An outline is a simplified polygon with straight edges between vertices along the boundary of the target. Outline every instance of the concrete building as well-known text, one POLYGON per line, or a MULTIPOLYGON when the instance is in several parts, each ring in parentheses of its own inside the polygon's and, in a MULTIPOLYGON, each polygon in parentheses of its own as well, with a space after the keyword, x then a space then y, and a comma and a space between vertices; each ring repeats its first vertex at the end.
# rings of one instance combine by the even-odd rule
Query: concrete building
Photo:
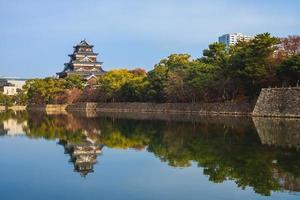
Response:
POLYGON ((243 35, 245 34, 239 33, 232 33, 230 34, 225 34, 219 37, 218 39, 219 43, 223 43, 224 44, 228 47, 232 45, 234 45, 239 41, 243 40, 248 41, 254 38, 252 37, 254 36, 243 35))
POLYGON ((10 95, 14 95, 21 91, 26 82, 26 79, 13 78, 1 77, 0 78, 0 90, 1 92, 2 90, 3 94, 10 95))

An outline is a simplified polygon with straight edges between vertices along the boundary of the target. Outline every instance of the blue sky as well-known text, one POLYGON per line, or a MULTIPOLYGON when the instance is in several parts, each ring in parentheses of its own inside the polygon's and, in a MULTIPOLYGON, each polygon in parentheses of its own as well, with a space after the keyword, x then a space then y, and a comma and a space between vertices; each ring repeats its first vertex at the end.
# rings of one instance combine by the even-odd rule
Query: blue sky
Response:
POLYGON ((155 63, 172 53, 188 53, 195 57, 202 56, 202 51, 210 43, 217 41, 217 36, 231 32, 240 32, 251 35, 269 31, 272 35, 281 37, 289 35, 300 34, 300 1, 294 0, 196 0, 90 0, 0 0, 0 56, 0 75, 22 77, 26 78, 51 76, 63 69, 63 63, 68 61, 68 54, 73 52, 72 46, 83 38, 95 45, 94 50, 99 53, 99 59, 104 62, 103 69, 108 70, 115 68, 129 68, 142 67, 148 70, 152 69, 155 63))

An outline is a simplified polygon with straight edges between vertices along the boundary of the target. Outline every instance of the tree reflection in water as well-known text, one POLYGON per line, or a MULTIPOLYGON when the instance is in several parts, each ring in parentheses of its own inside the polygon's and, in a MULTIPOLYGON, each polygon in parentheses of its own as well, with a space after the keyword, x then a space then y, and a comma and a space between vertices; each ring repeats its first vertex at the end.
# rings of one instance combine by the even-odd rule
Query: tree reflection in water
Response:
POLYGON ((122 149, 133 148, 139 150, 145 149, 152 153, 162 161, 173 167, 187 168, 193 163, 197 164, 213 183, 221 183, 227 180, 233 180, 240 188, 252 187, 257 194, 268 195, 273 191, 285 190, 290 191, 300 191, 300 164, 299 137, 299 121, 287 122, 283 119, 271 120, 263 118, 252 118, 230 117, 209 117, 170 115, 140 114, 104 114, 88 117, 79 113, 65 115, 48 115, 40 113, 1 113, 0 118, 1 133, 5 135, 2 123, 8 119, 14 119, 19 122, 27 121, 24 131, 29 138, 44 138, 48 140, 57 140, 65 147, 65 152, 69 154, 74 165, 74 169, 83 176, 93 172, 93 166, 97 161, 97 156, 101 151, 103 146, 122 149))

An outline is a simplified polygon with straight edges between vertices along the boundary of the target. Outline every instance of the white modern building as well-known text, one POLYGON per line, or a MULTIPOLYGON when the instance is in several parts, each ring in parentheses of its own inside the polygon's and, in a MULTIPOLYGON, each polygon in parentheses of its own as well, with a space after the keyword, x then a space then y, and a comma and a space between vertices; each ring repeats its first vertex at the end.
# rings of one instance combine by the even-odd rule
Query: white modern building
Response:
POLYGON ((238 41, 245 40, 243 41, 248 41, 254 38, 252 37, 254 36, 251 36, 245 35, 241 33, 232 33, 228 34, 225 34, 219 37, 218 39, 219 43, 223 43, 224 44, 228 47, 228 46, 235 45, 238 41))
POLYGON ((21 91, 26 82, 26 79, 13 78, 1 77, 0 78, 0 88, 3 93, 3 94, 10 95, 14 95, 21 91))

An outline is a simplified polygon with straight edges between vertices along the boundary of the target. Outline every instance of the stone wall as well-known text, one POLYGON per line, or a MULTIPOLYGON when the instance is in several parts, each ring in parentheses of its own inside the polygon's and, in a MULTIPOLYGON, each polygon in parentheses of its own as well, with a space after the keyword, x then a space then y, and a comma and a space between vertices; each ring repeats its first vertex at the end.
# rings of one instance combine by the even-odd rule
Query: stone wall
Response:
POLYGON ((8 107, 8 109, 15 111, 25 111, 26 110, 26 106, 15 105, 15 106, 8 107))
POLYGON ((224 114, 237 115, 250 115, 254 107, 247 103, 240 103, 240 104, 228 102, 229 103, 199 103, 195 104, 189 103, 78 103, 67 106, 67 111, 85 111, 108 112, 142 112, 148 113, 146 112, 167 113, 177 113, 200 114, 213 114, 220 115, 224 114))
POLYGON ((33 105, 27 106, 26 110, 27 109, 29 111, 41 111, 45 112, 49 114, 59 113, 66 112, 66 110, 67 104, 49 104, 47 105, 33 105))
POLYGON ((300 87, 296 87, 292 88, 266 88, 262 89, 256 104, 253 112, 253 116, 259 116, 282 117, 300 117, 300 87))
POLYGON ((0 106, 0 111, 12 110, 15 111, 25 111, 26 110, 26 106, 16 105, 8 107, 4 106, 0 106))

